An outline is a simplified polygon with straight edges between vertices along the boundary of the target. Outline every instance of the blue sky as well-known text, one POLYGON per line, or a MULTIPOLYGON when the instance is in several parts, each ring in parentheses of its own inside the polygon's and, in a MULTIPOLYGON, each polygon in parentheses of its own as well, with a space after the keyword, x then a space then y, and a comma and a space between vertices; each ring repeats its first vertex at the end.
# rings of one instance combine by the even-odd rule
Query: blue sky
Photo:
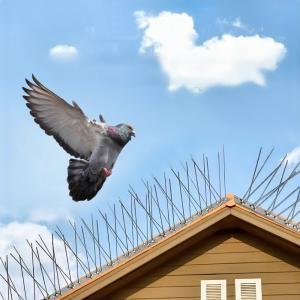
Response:
MULTIPOLYGON (((160 174, 171 165, 189 159, 190 155, 200 158, 204 151, 213 161, 224 143, 227 155, 229 190, 237 194, 241 193, 249 181, 259 147, 263 146, 267 151, 275 146, 274 163, 300 145, 299 99, 300 89, 300 29, 298 25, 300 14, 300 1, 180 1, 32 1, 0 0, 0 33, 2 44, 0 48, 1 120, 0 126, 1 150, 0 187, 1 191, 0 218, 2 225, 15 221, 45 223, 50 227, 64 218, 90 214, 94 209, 103 207, 126 195, 129 183, 142 190, 140 179, 160 174), (170 74, 164 70, 163 61, 154 51, 155 45, 150 46, 142 53, 141 48, 146 28, 139 28, 135 12, 143 10, 145 18, 156 17, 163 12, 180 15, 184 13, 192 19, 198 36, 194 42, 195 47, 214 37, 221 39, 224 34, 230 35, 236 41, 239 36, 249 37, 258 35, 259 41, 267 37, 284 46, 286 52, 273 70, 262 71, 266 84, 262 86, 250 80, 230 86, 213 83, 211 87, 197 92, 185 87, 170 91, 170 74), (23 101, 21 87, 25 85, 24 79, 33 73, 51 89, 68 101, 76 100, 89 118, 97 118, 101 112, 110 124, 131 123, 136 128, 137 138, 128 144, 120 156, 111 176, 99 194, 90 202, 76 203, 69 199, 66 180, 69 156, 34 123, 23 101), (67 45, 76 48, 76 55, 68 59, 50 55, 50 49, 58 45, 67 45)), ((249 53, 255 58, 258 53, 254 47, 249 53)), ((211 70, 199 68, 199 75, 211 70)), ((174 49, 180 49, 180 42, 174 49)))

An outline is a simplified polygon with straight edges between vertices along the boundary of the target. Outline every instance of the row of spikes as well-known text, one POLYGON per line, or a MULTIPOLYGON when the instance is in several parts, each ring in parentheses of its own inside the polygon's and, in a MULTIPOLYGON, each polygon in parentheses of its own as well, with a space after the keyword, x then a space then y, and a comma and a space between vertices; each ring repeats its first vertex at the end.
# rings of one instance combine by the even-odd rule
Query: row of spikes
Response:
MULTIPOLYGON (((161 180, 154 176, 152 184, 143 180, 145 191, 143 197, 130 186, 129 191, 129 201, 120 200, 110 208, 108 214, 98 210, 97 217, 92 215, 90 220, 82 218, 78 224, 69 220, 69 227, 65 229, 65 234, 58 225, 52 236, 47 238, 40 236, 34 243, 27 241, 28 249, 27 254, 22 253, 14 246, 14 251, 1 260, 3 272, 0 273, 0 279, 4 284, 0 290, 0 298, 5 299, 50 299, 102 272, 140 251, 197 218, 205 214, 226 201, 226 167, 224 148, 222 154, 218 153, 217 160, 217 173, 212 181, 211 169, 207 157, 203 156, 200 165, 193 157, 189 163, 182 164, 182 172, 170 168, 171 177, 164 174, 161 180)), ((240 202, 254 210, 263 209, 264 214, 281 221, 299 231, 300 222, 295 221, 300 213, 300 186, 289 188, 288 184, 299 174, 298 165, 288 172, 288 162, 284 159, 273 169, 265 175, 262 174, 272 154, 273 150, 268 153, 266 158, 262 159, 262 149, 260 149, 250 183, 240 202)))

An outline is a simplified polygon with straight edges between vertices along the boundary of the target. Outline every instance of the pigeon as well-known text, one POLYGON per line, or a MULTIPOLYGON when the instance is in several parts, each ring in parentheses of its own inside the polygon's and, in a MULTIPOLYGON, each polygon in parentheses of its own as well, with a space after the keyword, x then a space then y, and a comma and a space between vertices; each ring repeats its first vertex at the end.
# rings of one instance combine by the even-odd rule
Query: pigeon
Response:
POLYGON ((107 178, 112 174, 112 170, 119 155, 126 144, 135 136, 135 132, 132 126, 125 124, 121 124, 114 126, 108 125, 101 114, 99 117, 100 122, 88 119, 78 104, 74 101, 70 104, 40 83, 33 74, 32 76, 33 83, 25 78, 28 87, 23 87, 24 92, 27 94, 22 97, 27 101, 26 105, 30 110, 30 114, 34 117, 34 121, 44 130, 47 135, 53 136, 60 146, 69 154, 74 157, 69 160, 68 173, 67 179, 69 188, 69 193, 74 201, 91 200, 98 192, 102 187, 107 178))

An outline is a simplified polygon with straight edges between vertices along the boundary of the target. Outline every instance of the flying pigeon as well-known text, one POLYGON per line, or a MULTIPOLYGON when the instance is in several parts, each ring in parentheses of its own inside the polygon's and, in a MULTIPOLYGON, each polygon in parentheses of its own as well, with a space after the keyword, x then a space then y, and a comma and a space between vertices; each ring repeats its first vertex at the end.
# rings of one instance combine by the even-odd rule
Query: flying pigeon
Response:
POLYGON ((125 124, 121 124, 114 126, 108 125, 101 114, 99 117, 100 123, 95 120, 89 120, 77 103, 73 101, 72 105, 54 93, 42 84, 32 75, 33 83, 25 79, 29 88, 22 87, 27 95, 22 96, 27 102, 26 104, 36 123, 44 130, 46 134, 53 136, 62 148, 77 159, 70 158, 69 162, 67 179, 69 186, 70 195, 74 201, 91 200, 102 187, 107 177, 111 175, 113 167, 120 153, 125 145, 130 141, 132 136, 135 136, 135 132, 132 126, 125 124))

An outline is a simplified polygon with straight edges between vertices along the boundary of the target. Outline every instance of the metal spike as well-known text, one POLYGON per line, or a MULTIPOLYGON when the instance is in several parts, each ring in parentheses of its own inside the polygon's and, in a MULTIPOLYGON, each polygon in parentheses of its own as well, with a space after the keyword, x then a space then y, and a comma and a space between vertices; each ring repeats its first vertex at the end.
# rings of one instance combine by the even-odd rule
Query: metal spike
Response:
MULTIPOLYGON (((65 240, 66 244, 66 245, 73 255, 76 260, 77 281, 79 283, 80 280, 79 275, 79 265, 84 273, 85 273, 86 277, 89 270, 88 267, 82 260, 79 256, 78 253, 78 245, 77 240, 79 235, 77 232, 77 230, 74 230, 75 236, 75 251, 67 240, 65 240)), ((63 235, 59 228, 58 231, 55 231, 57 235, 62 241, 64 240, 63 235)), ((70 223, 72 227, 76 225, 73 225, 70 221, 70 223)))
POLYGON ((171 180, 169 179, 170 197, 168 195, 167 191, 165 191, 160 183, 157 179, 156 177, 153 177, 157 185, 165 196, 165 197, 169 199, 169 204, 170 202, 174 210, 174 212, 177 216, 180 222, 182 223, 184 220, 184 216, 183 214, 178 207, 177 207, 172 199, 172 187, 171 180))
MULTIPOLYGON (((59 271, 63 278, 66 284, 68 284, 68 277, 66 273, 64 271, 62 267, 57 264, 55 256, 55 250, 53 247, 51 252, 49 248, 48 248, 42 237, 39 234, 39 237, 42 242, 42 244, 38 241, 36 241, 37 244, 50 259, 51 259, 53 268, 53 280, 55 291, 59 294, 60 292, 59 287, 57 290, 56 285, 56 281, 60 279, 57 279, 58 275, 58 271, 59 271), (53 253, 54 251, 54 255, 53 257, 53 253)), ((51 244, 52 246, 52 242, 51 240, 51 244)))
POLYGON ((9 270, 8 255, 6 255, 5 260, 5 261, 0 257, 1 262, 6 272, 6 278, 0 274, 1 278, 7 283, 7 291, 8 299, 13 299, 13 296, 12 291, 14 291, 17 295, 19 299, 23 299, 18 292, 9 274, 9 270))
MULTIPOLYGON (((101 250, 101 246, 97 246, 98 250, 99 264, 99 272, 102 272, 102 260, 101 255, 102 257, 101 250)), ((97 239, 97 244, 100 245, 100 241, 99 230, 98 220, 96 220, 96 227, 97 237, 96 241, 97 239)))
MULTIPOLYGON (((194 163, 197 169, 201 175, 203 179, 209 187, 212 194, 216 202, 219 199, 217 198, 221 199, 221 197, 218 193, 214 187, 211 183, 207 176, 205 175, 205 171, 203 172, 198 165, 194 159, 192 157, 192 160, 194 163)), ((208 208, 207 195, 206 197, 206 205, 208 208)))
POLYGON ((124 209, 129 218, 131 219, 133 228, 136 228, 137 232, 137 233, 141 239, 146 238, 143 232, 140 228, 136 222, 134 222, 134 219, 133 219, 131 214, 128 211, 121 200, 119 200, 119 202, 124 209))
MULTIPOLYGON (((165 200, 166 200, 167 214, 167 219, 169 227, 170 228, 171 228, 170 217, 169 204, 168 197, 166 197, 165 200)), ((167 191, 167 181, 165 171, 164 173, 164 186, 166 193, 167 191)), ((156 190, 156 186, 154 185, 155 186, 155 190, 156 190)))
POLYGON ((81 227, 82 236, 83 240, 83 244, 85 251, 87 264, 89 272, 89 277, 93 277, 92 276, 89 260, 89 256, 92 256, 90 255, 89 254, 89 253, 87 249, 86 241, 84 231, 82 225, 81 227))
MULTIPOLYGON (((164 228, 162 218, 162 216, 167 223, 168 221, 168 220, 166 216, 163 212, 160 206, 159 201, 158 195, 157 191, 156 186, 154 183, 153 188, 152 187, 149 187, 148 181, 147 183, 143 182, 143 183, 146 188, 150 198, 153 200, 156 205, 157 206, 160 218, 160 227, 162 231, 164 231, 163 228, 164 228), (154 198, 153 194, 153 190, 154 188, 155 196, 154 198)), ((153 214, 149 214, 147 211, 146 214, 151 216, 153 214)), ((147 210, 147 205, 146 205, 143 207, 147 210)), ((136 196, 137 198, 137 195, 136 196)))
MULTIPOLYGON (((202 176, 202 178, 204 182, 205 196, 205 203, 207 208, 208 206, 207 194, 207 190, 206 173, 206 166, 205 157, 203 153, 202 157, 203 167, 203 175, 201 171, 200 173, 202 176)), ((193 163, 197 166, 196 162, 195 162, 192 157, 193 163)), ((199 166, 197 169, 200 171, 199 166)))
MULTIPOLYGON (((44 288, 43 287, 36 279, 34 275, 30 270, 23 259, 20 254, 14 246, 14 249, 17 253, 19 257, 19 260, 15 257, 13 253, 10 253, 10 255, 20 266, 20 263, 23 267, 23 271, 24 269, 25 271, 35 283, 38 287, 42 295, 44 296, 43 291, 44 288)), ((8 287, 11 289, 11 286, 8 287)))
MULTIPOLYGON (((171 169, 176 178, 177 178, 180 190, 181 195, 182 193, 181 187, 185 193, 189 198, 189 200, 194 200, 189 202, 189 205, 192 204, 196 212, 197 210, 198 212, 198 207, 196 207, 195 204, 198 206, 198 202, 191 194, 188 187, 185 186, 180 177, 179 172, 177 173, 172 169, 171 169)), ((190 216, 191 218, 191 213, 190 216)))
POLYGON ((261 194, 258 198, 253 204, 254 205, 260 201, 265 195, 265 193, 273 180, 275 177, 282 164, 281 162, 275 169, 271 172, 259 183, 255 189, 248 194, 248 198, 250 198, 252 194, 254 194, 266 181, 267 183, 261 194))
POLYGON ((169 188, 170 196, 168 196, 167 191, 166 189, 166 195, 169 200, 170 200, 172 211, 172 216, 173 230, 175 230, 175 222, 174 211, 175 213, 174 208, 175 206, 173 202, 172 189, 171 181, 169 177, 169 188))
MULTIPOLYGON (((131 244, 132 246, 133 248, 133 246, 132 242, 127 234, 125 219, 124 213, 122 208, 121 210, 122 212, 122 218, 124 217, 123 221, 123 225, 121 222, 118 218, 117 215, 111 207, 109 204, 110 211, 114 214, 114 216, 115 220, 123 232, 125 237, 125 242, 121 239, 119 238, 119 234, 117 233, 117 229, 114 229, 114 233, 119 241, 120 241, 125 249, 119 246, 123 252, 124 255, 124 253, 129 251, 128 240, 131 244)), ((115 204, 114 205, 115 207, 115 204)))
POLYGON ((221 178, 221 174, 220 159, 220 155, 218 151, 218 175, 219 189, 219 193, 220 197, 222 197, 222 193, 221 178))
MULTIPOLYGON (((92 238, 93 244, 94 259, 95 265, 95 272, 98 273, 97 261, 96 252, 96 243, 94 238, 92 238)), ((92 230, 92 234, 95 238, 94 222, 93 215, 91 215, 91 224, 92 230)))
MULTIPOLYGON (((180 193, 180 197, 181 203, 182 213, 184 220, 185 224, 186 222, 186 220, 184 207, 183 200, 182 191, 182 187, 180 177, 179 171, 176 176, 178 180, 180 193)), ((174 172, 176 174, 173 170, 171 171, 174 172)))
MULTIPOLYGON (((20 265, 22 280, 23 289, 25 298, 27 300, 27 295, 26 291, 25 282, 24 276, 23 267, 21 263, 21 258, 20 261, 20 265)), ((45 289, 47 291, 46 285, 44 283, 45 289)), ((48 294, 46 291, 47 295, 48 295, 48 294)), ((44 281, 44 276, 43 279, 44 281)))
MULTIPOLYGON (((120 238, 117 233, 116 229, 112 227, 110 223, 108 222, 107 215, 103 215, 103 214, 99 209, 99 212, 101 216, 105 222, 109 230, 113 235, 114 240, 115 238, 116 248, 118 245, 121 250, 122 250, 123 254, 125 253, 126 246, 125 244, 120 238)), ((117 254, 116 257, 118 256, 117 254)))
POLYGON ((254 183, 258 177, 265 166, 267 162, 271 156, 274 150, 274 148, 270 151, 266 158, 263 162, 261 166, 257 172, 257 170, 260 158, 262 152, 262 148, 260 148, 259 154, 256 163, 255 168, 250 185, 248 189, 242 199, 246 201, 247 201, 251 192, 252 187, 254 183))
MULTIPOLYGON (((110 258, 108 253, 101 245, 93 234, 92 230, 91 230, 87 224, 84 219, 81 219, 82 222, 90 236, 95 242, 96 246, 101 248, 101 249, 106 256, 103 257, 105 258, 107 265, 109 262, 110 258)), ((89 252, 88 251, 88 255, 91 259, 93 262, 93 259, 89 252)), ((82 241, 78 235, 80 243, 83 245, 82 241)), ((88 266, 85 265, 88 271, 88 266)))
MULTIPOLYGON (((36 253, 33 249, 33 245, 27 240, 26 239, 27 243, 31 249, 33 254, 34 254, 37 259, 39 263, 42 276, 44 285, 44 289, 48 297, 48 294, 47 287, 45 283, 44 274, 45 273, 48 279, 51 283, 56 293, 55 286, 48 272, 47 272, 45 268, 41 262, 39 253, 38 248, 37 246, 36 249, 36 253)), ((23 267, 20 255, 19 256, 21 269, 25 268, 23 267)))
MULTIPOLYGON (((47 275, 50 280, 50 277, 43 266, 41 262, 40 256, 39 253, 38 247, 36 247, 36 254, 35 254, 38 260, 40 268, 40 271, 42 275, 43 285, 44 283, 44 288, 46 292, 46 295, 49 299, 49 295, 50 296, 48 292, 47 287, 45 280, 44 271, 46 275, 47 273, 47 275)), ((27 299, 26 294, 24 281, 24 277, 23 280, 23 282, 25 298, 27 299)), ((22 278, 23 276, 23 270, 22 272, 22 278)), ((22 270, 22 267, 21 268, 22 270)))
MULTIPOLYGON (((133 194, 130 190, 129 192, 133 200, 137 202, 144 211, 148 214, 152 221, 152 223, 156 228, 159 233, 161 233, 160 230, 164 230, 163 229, 159 223, 155 220, 152 213, 152 208, 150 214, 138 197, 137 194, 133 194)), ((146 240, 146 237, 141 229, 140 231, 146 240)), ((153 199, 153 197, 150 197, 150 199, 153 199)), ((139 227, 136 227, 136 231, 138 228, 139 227)), ((136 220, 135 223, 136 225, 136 220)))
POLYGON ((199 182, 198 179, 197 170, 194 162, 193 161, 194 174, 196 182, 196 188, 198 196, 198 200, 199 204, 200 212, 202 215, 202 206, 201 201, 202 199, 204 203, 205 201, 205 200, 200 192, 199 182))
POLYGON ((224 192, 225 192, 224 196, 228 195, 227 194, 226 185, 226 164, 225 153, 225 149, 223 144, 223 150, 222 148, 223 152, 222 150, 223 154, 223 180, 224 192))

